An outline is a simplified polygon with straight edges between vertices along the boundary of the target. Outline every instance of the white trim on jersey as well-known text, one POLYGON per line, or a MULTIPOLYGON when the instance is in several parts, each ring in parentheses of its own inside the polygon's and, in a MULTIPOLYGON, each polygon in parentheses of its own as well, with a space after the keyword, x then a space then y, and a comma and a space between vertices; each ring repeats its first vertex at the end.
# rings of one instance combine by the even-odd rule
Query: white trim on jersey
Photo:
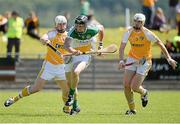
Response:
POLYGON ((53 38, 57 35, 58 32, 54 29, 55 30, 50 31, 47 33, 48 37, 49 40, 53 38))
MULTIPOLYGON (((156 42, 160 40, 155 34, 146 28, 144 26, 143 30, 142 30, 146 37, 150 42, 156 42)), ((122 43, 127 43, 130 35, 131 35, 131 34, 133 30, 133 28, 131 28, 123 34, 122 43)))

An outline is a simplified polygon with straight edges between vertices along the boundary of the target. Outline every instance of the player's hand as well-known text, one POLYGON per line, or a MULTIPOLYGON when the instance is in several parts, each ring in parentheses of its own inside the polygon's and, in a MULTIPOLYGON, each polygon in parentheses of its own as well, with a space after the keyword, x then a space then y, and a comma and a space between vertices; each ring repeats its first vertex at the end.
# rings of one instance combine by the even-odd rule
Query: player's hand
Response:
POLYGON ((125 67, 125 63, 124 60, 120 60, 119 62, 118 69, 123 69, 125 67))
POLYGON ((79 50, 77 50, 73 52, 74 53, 72 54, 77 56, 82 54, 83 53, 79 50))
POLYGON ((40 42, 44 45, 48 44, 49 42, 50 44, 50 40, 40 39, 40 42))
POLYGON ((99 44, 98 49, 99 50, 103 49, 103 46, 100 46, 99 44))
MULTIPOLYGON (((103 45, 102 42, 100 42, 98 47, 98 51, 99 50, 103 49, 103 45)), ((101 53, 96 54, 99 56, 100 56, 103 54, 101 53)))
POLYGON ((177 65, 177 63, 174 59, 170 58, 167 59, 167 60, 170 65, 171 65, 173 69, 176 69, 177 65))

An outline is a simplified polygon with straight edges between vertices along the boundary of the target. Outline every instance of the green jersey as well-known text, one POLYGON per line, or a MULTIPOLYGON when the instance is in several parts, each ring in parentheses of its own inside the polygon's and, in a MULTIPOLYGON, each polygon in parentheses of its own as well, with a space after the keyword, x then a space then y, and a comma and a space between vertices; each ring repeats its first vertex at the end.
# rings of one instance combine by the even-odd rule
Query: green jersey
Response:
POLYGON ((95 27, 87 27, 86 31, 84 33, 80 33, 82 34, 76 32, 75 27, 74 27, 72 28, 71 28, 68 34, 68 37, 72 38, 73 40, 71 44, 71 48, 72 47, 76 49, 82 51, 80 52, 85 52, 90 51, 90 50, 95 48, 95 42, 97 33, 98 35, 99 29, 95 27))

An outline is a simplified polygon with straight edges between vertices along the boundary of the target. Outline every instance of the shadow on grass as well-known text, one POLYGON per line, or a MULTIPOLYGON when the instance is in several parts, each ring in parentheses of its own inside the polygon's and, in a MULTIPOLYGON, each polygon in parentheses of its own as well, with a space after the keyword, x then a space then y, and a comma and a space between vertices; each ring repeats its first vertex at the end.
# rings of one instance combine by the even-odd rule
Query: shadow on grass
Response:
MULTIPOLYGON (((11 113, 5 112, 7 113, 0 113, 1 118, 3 116, 14 116, 29 117, 42 117, 47 116, 45 117, 50 116, 54 116, 52 117, 58 116, 56 117, 63 116, 70 116, 69 114, 61 113, 57 114, 59 113, 33 113, 35 114, 31 113, 11 113)), ((108 116, 106 115, 111 116, 115 116, 119 115, 120 116, 124 116, 124 114, 120 113, 90 113, 86 112, 88 113, 81 113, 83 114, 79 113, 75 115, 71 115, 72 116, 80 115, 81 116, 87 116, 91 115, 98 116, 108 116)))

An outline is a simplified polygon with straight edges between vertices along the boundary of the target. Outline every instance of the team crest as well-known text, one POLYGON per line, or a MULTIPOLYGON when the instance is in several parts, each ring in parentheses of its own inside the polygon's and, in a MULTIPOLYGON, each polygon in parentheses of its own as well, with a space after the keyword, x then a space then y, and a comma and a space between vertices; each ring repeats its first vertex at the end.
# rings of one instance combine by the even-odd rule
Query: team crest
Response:
POLYGON ((83 34, 82 39, 85 39, 85 36, 83 34))
POLYGON ((92 38, 91 37, 91 35, 89 34, 85 37, 88 39, 92 38))

